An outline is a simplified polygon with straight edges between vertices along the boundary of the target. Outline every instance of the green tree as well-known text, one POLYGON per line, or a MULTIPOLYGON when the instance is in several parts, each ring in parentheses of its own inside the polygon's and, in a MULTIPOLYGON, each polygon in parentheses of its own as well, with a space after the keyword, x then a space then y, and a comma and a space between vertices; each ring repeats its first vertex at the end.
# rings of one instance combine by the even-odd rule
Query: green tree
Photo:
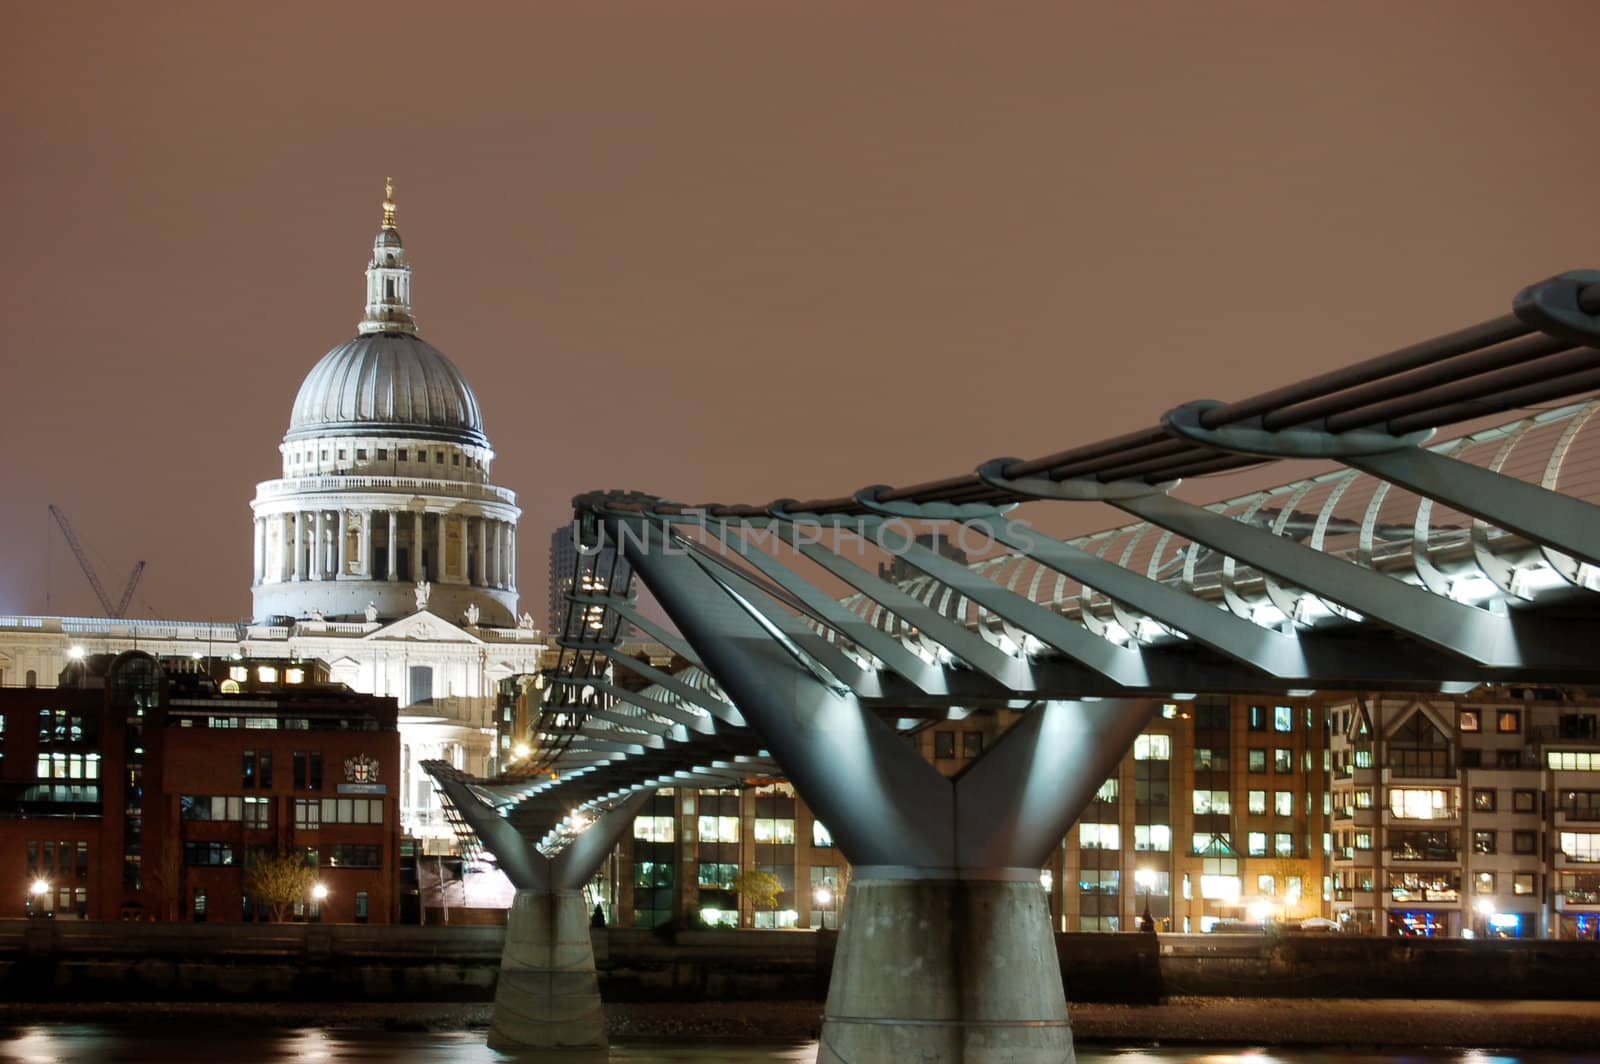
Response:
POLYGON ((315 870, 307 865, 302 853, 255 851, 244 879, 245 889, 250 898, 266 905, 274 922, 282 922, 296 903, 306 901, 317 877, 315 870))
POLYGON ((753 869, 747 869, 739 873, 734 882, 734 890, 743 898, 748 901, 752 910, 770 910, 775 908, 783 886, 777 876, 769 872, 753 869))

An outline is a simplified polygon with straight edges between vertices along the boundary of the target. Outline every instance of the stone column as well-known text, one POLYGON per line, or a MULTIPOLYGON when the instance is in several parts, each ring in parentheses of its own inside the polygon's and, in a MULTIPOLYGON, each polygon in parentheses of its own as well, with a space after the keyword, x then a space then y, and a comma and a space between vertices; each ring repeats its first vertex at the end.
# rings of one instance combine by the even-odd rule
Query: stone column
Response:
POLYGON ((516 574, 515 570, 516 558, 516 543, 514 533, 514 526, 508 522, 506 526, 506 533, 508 562, 505 577, 505 587, 509 590, 516 590, 516 574))
POLYGON ((313 574, 312 579, 320 581, 326 579, 329 566, 327 557, 328 547, 328 527, 327 512, 320 508, 315 512, 314 523, 314 532, 315 542, 313 574))
POLYGON ((306 545, 305 540, 306 526, 305 513, 301 511, 295 511, 294 519, 293 580, 302 581, 306 579, 306 545))
POLYGON ((265 574, 265 532, 266 528, 265 519, 256 516, 253 521, 253 573, 252 584, 258 586, 263 582, 265 574))
POLYGON ((395 511, 386 511, 388 522, 387 562, 387 580, 396 581, 400 578, 397 569, 397 556, 399 528, 399 514, 395 511))
POLYGON ((498 588, 504 587, 503 569, 503 545, 504 541, 503 532, 504 527, 503 522, 495 519, 492 523, 492 550, 491 585, 498 588))
POLYGON ((423 562, 424 528, 422 511, 413 511, 413 528, 410 548, 411 570, 410 579, 414 582, 420 582, 426 578, 423 562))
POLYGON ((436 548, 435 553, 437 578, 440 583, 447 583, 448 518, 447 514, 441 513, 436 515, 436 548))
POLYGON ((279 549, 277 560, 278 577, 280 582, 286 582, 292 579, 294 574, 294 556, 293 545, 295 537, 295 515, 291 513, 278 514, 280 528, 279 549))
POLYGON ((473 581, 476 586, 483 587, 489 586, 487 563, 488 557, 488 538, 487 533, 488 521, 487 517, 478 517, 475 522, 476 526, 477 570, 473 581))
POLYGON ((459 518, 460 524, 460 549, 459 553, 460 575, 460 583, 465 584, 470 584, 469 552, 470 520, 465 514, 459 518))
POLYGON ((337 543, 333 552, 336 562, 335 579, 345 579, 349 571, 348 542, 348 512, 342 505, 337 513, 337 543))
POLYGON ((372 556, 373 542, 373 521, 376 514, 371 510, 364 510, 360 512, 361 521, 360 556, 358 563, 358 570, 359 574, 369 579, 373 576, 373 560, 372 556))

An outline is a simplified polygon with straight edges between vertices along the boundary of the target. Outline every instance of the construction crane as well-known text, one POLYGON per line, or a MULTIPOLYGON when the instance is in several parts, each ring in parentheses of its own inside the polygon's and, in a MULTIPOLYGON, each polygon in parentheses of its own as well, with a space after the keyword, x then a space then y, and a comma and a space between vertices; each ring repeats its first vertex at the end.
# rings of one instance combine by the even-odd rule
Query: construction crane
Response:
POLYGON ((119 603, 114 607, 65 513, 51 503, 47 509, 58 525, 106 614, 109 619, 122 619, 125 615, 146 563, 142 560, 138 561, 131 572, 119 603))

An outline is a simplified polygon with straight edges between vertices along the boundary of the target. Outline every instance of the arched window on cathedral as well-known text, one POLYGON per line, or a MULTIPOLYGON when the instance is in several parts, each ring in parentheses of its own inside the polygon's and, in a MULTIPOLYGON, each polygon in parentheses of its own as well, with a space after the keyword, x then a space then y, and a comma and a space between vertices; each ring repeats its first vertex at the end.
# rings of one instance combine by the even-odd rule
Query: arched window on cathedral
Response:
POLYGON ((37 685, 37 675, 36 670, 31 669, 26 671, 25 676, 25 687, 34 689, 37 685))

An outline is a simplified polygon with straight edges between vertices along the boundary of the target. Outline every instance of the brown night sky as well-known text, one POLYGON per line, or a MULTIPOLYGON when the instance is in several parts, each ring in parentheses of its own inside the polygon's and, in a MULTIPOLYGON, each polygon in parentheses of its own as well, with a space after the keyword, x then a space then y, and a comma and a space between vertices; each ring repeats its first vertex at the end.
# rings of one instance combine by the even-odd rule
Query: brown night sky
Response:
POLYGON ((3 4, 0 171, 0 614, 45 612, 47 555, 54 613, 97 610, 44 507, 66 507, 115 594, 136 558, 149 560, 135 615, 236 620, 249 612, 250 496, 279 470, 277 448, 299 380, 323 352, 353 333, 385 175, 395 176, 423 335, 459 364, 477 390, 498 456, 493 478, 521 495, 523 603, 543 621, 546 538, 580 490, 627 486, 694 501, 804 497, 965 472, 996 454, 1034 455, 1146 425, 1179 401, 1238 396, 1503 312, 1518 287, 1565 268, 1600 266, 1597 3, 1155 4, 918 6, 736 3, 547 4, 516 12, 438 4, 3 4))

